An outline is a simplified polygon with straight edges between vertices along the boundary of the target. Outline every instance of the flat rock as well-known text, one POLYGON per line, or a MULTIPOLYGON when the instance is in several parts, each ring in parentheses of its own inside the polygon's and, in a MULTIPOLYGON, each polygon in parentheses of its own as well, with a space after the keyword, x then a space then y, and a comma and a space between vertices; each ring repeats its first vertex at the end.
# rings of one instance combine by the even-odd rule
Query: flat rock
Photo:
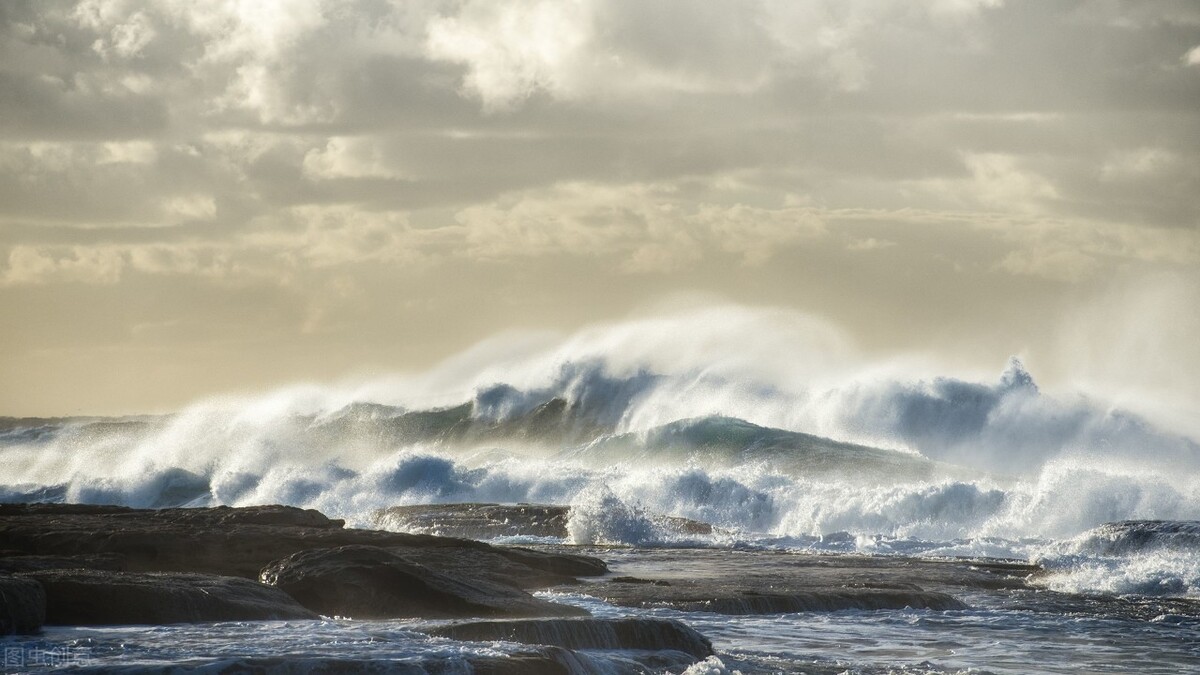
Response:
POLYGON ((538 600, 516 586, 478 575, 445 574, 409 559, 402 548, 391 550, 370 546, 344 546, 336 548, 302 551, 270 564, 262 570, 261 580, 288 593, 306 607, 325 615, 366 619, 420 617, 431 618, 501 616, 568 616, 586 614, 582 609, 538 600))
POLYGON ((382 509, 374 513, 375 522, 386 528, 477 539, 490 539, 504 536, 567 537, 568 506, 525 504, 506 505, 489 503, 455 503, 451 504, 410 505, 382 509))
POLYGON ((4 575, 0 575, 0 635, 21 634, 32 634, 38 632, 45 621, 46 609, 46 595, 41 585, 34 580, 4 575))
POLYGON ((918 609, 938 611, 967 609, 968 605, 959 597, 986 589, 1025 589, 1025 579, 1036 567, 999 562, 924 560, 901 558, 718 549, 670 550, 609 550, 614 575, 602 583, 589 583, 571 589, 618 605, 643 608, 668 607, 685 611, 701 611, 732 615, 786 613, 812 611, 918 609))
POLYGON ((775 614, 818 611, 924 609, 941 611, 967 609, 967 605, 950 594, 920 590, 845 588, 833 588, 816 590, 788 589, 766 593, 754 590, 716 591, 698 588, 666 593, 656 592, 650 600, 643 594, 606 594, 606 599, 617 604, 647 607, 656 606, 667 606, 684 611, 697 611, 731 615, 775 614))
MULTIPOLYGON (((476 549, 463 549, 450 547, 428 548, 409 548, 388 549, 410 561, 449 576, 468 579, 480 579, 530 590, 559 585, 573 585, 579 583, 575 575, 554 572, 556 555, 538 552, 504 547, 503 554, 497 550, 476 549)), ((561 569, 578 571, 568 560, 561 569)), ((583 570, 593 576, 598 574, 589 567, 583 570)))
MULTIPOLYGON (((267 675, 296 673, 332 675, 337 674, 417 675, 465 673, 476 675, 568 675, 581 672, 592 672, 585 668, 571 668, 580 661, 570 651, 552 648, 539 648, 517 653, 493 656, 466 655, 457 659, 434 658, 395 660, 386 660, 358 657, 335 657, 308 655, 262 657, 232 657, 215 662, 193 663, 181 668, 175 668, 171 672, 206 672, 232 675, 246 673, 267 675)), ((132 667, 115 671, 123 673, 155 673, 162 669, 132 667)), ((105 668, 87 672, 108 672, 105 668)))
POLYGON ((608 573, 607 563, 596 557, 571 554, 556 553, 519 547, 496 547, 495 550, 504 557, 513 562, 554 575, 577 577, 599 576, 608 573))
POLYGON ((432 635, 467 641, 504 641, 575 649, 636 650, 659 651, 670 650, 684 653, 696 659, 702 659, 714 653, 709 640, 682 622, 670 619, 639 618, 606 619, 584 618, 580 619, 547 619, 480 621, 448 624, 426 630, 432 635))
POLYGON ((95 570, 58 570, 35 571, 21 576, 37 583, 45 590, 46 620, 47 625, 103 625, 154 624, 253 620, 312 619, 318 616, 303 607, 281 590, 242 578, 186 573, 136 573, 95 570))
MULTIPOLYGON (((478 539, 518 536, 545 537, 567 539, 571 507, 563 505, 472 503, 452 503, 448 504, 407 505, 378 510, 373 515, 375 523, 388 529, 478 539)), ((681 517, 651 514, 647 518, 665 533, 679 535, 710 535, 714 531, 710 524, 681 517)))
POLYGON ((122 556, 114 554, 102 554, 73 556, 67 555, 27 555, 5 551, 0 553, 0 574, 12 574, 53 569, 90 569, 116 571, 125 570, 125 564, 122 556))
POLYGON ((468 557, 474 552, 488 551, 527 568, 522 573, 528 588, 533 586, 540 570, 543 585, 561 584, 564 576, 600 575, 608 570, 601 560, 566 553, 542 554, 524 549, 491 546, 482 542, 430 535, 343 528, 343 521, 330 519, 316 511, 283 506, 148 509, 66 504, 1 504, 0 509, 0 549, 36 556, 119 556, 127 571, 195 572, 257 579, 261 569, 271 562, 308 549, 358 545, 410 549, 416 557, 421 551, 454 550, 459 557, 468 557))

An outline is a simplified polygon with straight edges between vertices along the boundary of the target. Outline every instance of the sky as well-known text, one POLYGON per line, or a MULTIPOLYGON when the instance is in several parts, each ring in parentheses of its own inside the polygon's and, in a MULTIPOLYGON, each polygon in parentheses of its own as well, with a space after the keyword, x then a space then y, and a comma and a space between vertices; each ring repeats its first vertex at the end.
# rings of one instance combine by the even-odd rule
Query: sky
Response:
POLYGON ((950 368, 1001 370, 1008 355, 1021 355, 1040 382, 1151 397, 1194 413, 1200 400, 1200 3, 1191 0, 670 1, 180 0, 10 0, 0 10, 0 415, 114 414, 171 410, 207 394, 422 369, 504 330, 569 331, 671 306, 716 303, 782 308, 830 321, 867 354, 933 353, 950 368))

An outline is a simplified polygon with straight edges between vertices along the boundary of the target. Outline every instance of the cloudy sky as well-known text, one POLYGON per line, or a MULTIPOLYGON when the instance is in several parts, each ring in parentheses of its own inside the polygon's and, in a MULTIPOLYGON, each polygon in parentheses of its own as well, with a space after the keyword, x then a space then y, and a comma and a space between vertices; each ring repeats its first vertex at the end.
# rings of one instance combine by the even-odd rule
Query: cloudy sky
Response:
POLYGON ((793 308, 835 322, 867 353, 933 352, 950 364, 999 370, 1008 354, 1020 354, 1049 383, 1085 378, 1135 390, 1151 383, 1200 400, 1200 3, 1042 0, 771 0, 730 2, 344 0, 237 1, 11 0, 0 7, 0 414, 38 415, 166 410, 208 393, 424 367, 501 330, 571 329, 673 302, 725 302, 793 308))

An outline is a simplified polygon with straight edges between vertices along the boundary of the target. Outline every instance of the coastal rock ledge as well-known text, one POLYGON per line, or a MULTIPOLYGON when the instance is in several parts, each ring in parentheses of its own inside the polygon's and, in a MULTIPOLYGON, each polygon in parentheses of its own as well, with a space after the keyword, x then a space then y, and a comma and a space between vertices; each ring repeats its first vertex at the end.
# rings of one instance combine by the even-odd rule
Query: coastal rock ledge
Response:
POLYGON ((42 586, 35 581, 17 577, 0 575, 0 635, 21 634, 32 634, 37 632, 45 622, 46 606, 46 597, 42 586))
POLYGON ((302 619, 317 619, 318 615, 306 609, 281 590, 241 578, 189 573, 136 573, 77 569, 37 571, 24 575, 40 584, 45 592, 47 625, 118 625, 302 619))
POLYGON ((424 617, 433 618, 568 616, 587 614, 584 610, 534 598, 527 590, 580 582, 576 577, 605 575, 608 566, 596 557, 499 546, 464 539, 351 528, 316 511, 283 506, 148 509, 70 504, 0 504, 0 631, 33 632, 41 625, 147 624, 212 621, 316 618, 318 614, 372 618, 424 617))
POLYGON ((446 575, 405 558, 402 553, 372 546, 346 546, 336 548, 302 551, 268 565, 261 573, 261 582, 283 590, 307 607, 325 615, 369 619, 423 617, 428 618, 506 616, 586 616, 586 610, 540 600, 513 585, 475 575, 446 575))
POLYGON ((698 660, 714 654, 711 642, 697 631, 676 619, 634 618, 611 619, 579 618, 575 619, 538 619, 458 622, 426 630, 432 635, 460 640, 485 642, 504 641, 559 647, 575 650, 582 649, 663 651, 676 651, 698 660))

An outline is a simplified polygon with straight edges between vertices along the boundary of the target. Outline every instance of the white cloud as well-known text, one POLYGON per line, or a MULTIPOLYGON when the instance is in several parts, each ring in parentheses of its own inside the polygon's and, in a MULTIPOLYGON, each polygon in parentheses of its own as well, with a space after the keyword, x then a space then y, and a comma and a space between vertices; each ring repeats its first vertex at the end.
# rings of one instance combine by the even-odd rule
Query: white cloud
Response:
POLYGON ((155 163, 158 157, 157 146, 149 141, 141 140, 127 141, 107 142, 102 144, 103 154, 96 159, 97 164, 114 164, 123 163, 148 165, 155 163))
POLYGON ((1122 151, 1111 153, 1101 168, 1101 178, 1108 181, 1142 177, 1171 169, 1177 160, 1176 154, 1164 148, 1148 147, 1132 150, 1122 151))
MULTIPOLYGON (((401 213, 373 213, 343 206, 301 206, 256 222, 252 228, 233 237, 190 238, 177 241, 149 243, 100 243, 89 245, 18 245, 10 248, 6 267, 0 267, 0 286, 40 285, 58 283, 117 284, 127 272, 156 275, 200 277, 233 286, 249 283, 281 284, 302 275, 326 269, 365 264, 419 266, 448 253, 461 236, 447 237, 446 231, 413 229, 401 213)), ((185 203, 181 208, 204 209, 203 199, 198 205, 185 203)))
POLYGON ((884 249, 893 247, 897 245, 894 241, 872 237, 858 238, 854 239, 847 244, 847 249, 851 251, 870 251, 884 249))
POLYGON ((593 256, 617 255, 624 258, 626 270, 642 272, 668 272, 719 251, 735 254, 748 264, 761 264, 781 249, 821 238, 826 232, 824 223, 813 209, 798 207, 767 209, 743 205, 693 204, 680 198, 671 185, 634 184, 617 186, 567 182, 548 190, 509 195, 494 203, 461 210, 456 218, 463 226, 470 253, 485 258, 505 258, 559 254, 593 256))
POLYGON ((112 284, 119 281, 124 264, 119 252, 105 248, 74 246, 55 249, 21 245, 12 248, 9 253, 7 266, 0 275, 0 286, 40 285, 52 282, 76 282, 92 284, 112 284))
POLYGON ((323 147, 309 150, 304 156, 303 165, 305 176, 315 180, 345 178, 377 178, 396 179, 406 177, 404 172, 394 166, 391 158, 376 139, 365 137, 349 137, 335 136, 329 138, 323 147))
POLYGON ((989 213, 1032 214, 1045 212, 1047 203, 1060 197, 1058 189, 1050 178, 1027 166, 1026 158, 1009 153, 985 153, 961 152, 961 161, 967 175, 954 178, 942 177, 903 181, 902 188, 912 199, 919 195, 951 210, 976 210, 989 213))
POLYGON ((215 201, 211 195, 201 194, 186 194, 169 197, 164 201, 162 210, 168 218, 190 220, 212 220, 217 214, 217 209, 215 201))
POLYGON ((941 32, 944 19, 951 19, 941 40, 954 41, 962 23, 976 18, 981 9, 1000 6, 994 0, 943 0, 914 10, 909 3, 840 0, 810 3, 717 0, 700 4, 664 4, 629 2, 523 0, 505 3, 469 0, 428 22, 426 48, 428 57, 465 66, 464 92, 480 99, 486 111, 509 110, 539 91, 561 99, 680 93, 753 92, 768 86, 780 72, 816 75, 836 91, 853 92, 868 88, 873 64, 866 52, 875 31, 895 23, 911 23, 941 32))
POLYGON ((985 230, 1013 245, 1013 249, 997 264, 997 268, 1013 274, 1034 276, 1056 281, 1077 282, 1093 279, 1102 270, 1111 270, 1137 263, 1151 267, 1164 265, 1185 266, 1200 264, 1200 234, 1190 230, 1139 227, 1120 224, 1104 224, 1046 219, 1022 222, 1010 221, 995 221, 984 226, 985 230))
POLYGON ((1022 166, 1019 157, 997 153, 967 154, 965 161, 972 174, 974 194, 984 206, 1005 211, 1038 211, 1042 200, 1058 197, 1057 189, 1047 178, 1022 166))
POLYGON ((1183 57, 1183 61, 1186 65, 1193 66, 1200 66, 1200 46, 1196 46, 1187 52, 1183 57))
POLYGON ((143 11, 133 12, 127 19, 112 26, 107 37, 102 37, 93 42, 93 49, 107 59, 112 58, 122 58, 127 59, 137 57, 142 51, 158 35, 149 18, 143 11))
POLYGON ((584 0, 534 0, 504 3, 466 1, 458 15, 435 18, 429 22, 427 47, 431 57, 465 64, 468 70, 464 85, 481 98, 486 108, 495 110, 509 107, 540 89, 570 95, 577 85, 573 80, 574 71, 580 67, 579 60, 585 57, 585 48, 590 38, 592 18, 590 4, 584 0))
POLYGON ((298 256, 305 264, 320 267, 369 262, 413 264, 433 252, 430 240, 422 240, 421 233, 413 230, 403 215, 394 213, 373 213, 345 207, 320 207, 306 206, 293 209, 289 217, 302 228, 298 232, 279 235, 278 244, 292 255, 298 256))

